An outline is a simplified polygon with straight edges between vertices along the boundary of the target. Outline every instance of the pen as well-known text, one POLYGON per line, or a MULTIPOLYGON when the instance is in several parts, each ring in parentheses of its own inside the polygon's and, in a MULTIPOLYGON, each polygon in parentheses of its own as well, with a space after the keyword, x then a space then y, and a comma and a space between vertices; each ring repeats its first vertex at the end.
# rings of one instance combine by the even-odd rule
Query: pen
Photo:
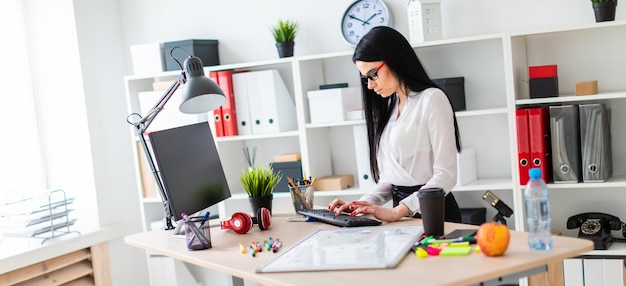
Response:
POLYGON ((281 246, 282 246, 282 242, 280 241, 278 241, 273 245, 272 250, 274 253, 278 252, 281 246))
POLYGON ((440 243, 449 243, 464 242, 466 241, 471 243, 476 241, 474 236, 463 236, 465 237, 461 237, 452 239, 436 239, 429 237, 424 239, 421 243, 425 245, 435 244, 440 243))

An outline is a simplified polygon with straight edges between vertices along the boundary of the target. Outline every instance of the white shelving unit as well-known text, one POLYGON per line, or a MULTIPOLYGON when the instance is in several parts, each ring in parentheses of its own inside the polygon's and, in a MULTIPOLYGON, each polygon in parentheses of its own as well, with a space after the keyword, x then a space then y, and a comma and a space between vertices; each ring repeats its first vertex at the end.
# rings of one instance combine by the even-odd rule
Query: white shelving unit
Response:
MULTIPOLYGON (((604 102, 611 110, 613 149, 613 177, 606 183, 548 184, 552 191, 553 229, 575 237, 577 230, 566 230, 566 221, 569 216, 583 212, 606 212, 626 219, 626 209, 622 206, 626 199, 626 146, 626 129, 619 125, 626 120, 626 52, 626 20, 577 26, 439 40, 419 44, 413 47, 432 78, 464 77, 467 111, 456 112, 463 146, 476 148, 478 180, 453 190, 461 207, 486 207, 481 195, 487 190, 492 191, 514 209, 514 217, 507 220, 511 229, 524 230, 523 209, 523 187, 518 184, 515 108, 531 105, 555 105, 572 102, 604 102), (529 100, 527 66, 558 64, 560 97, 529 100), (599 95, 573 97, 575 81, 598 80, 599 95)), ((351 60, 353 51, 340 52, 218 66, 205 67, 205 72, 224 70, 256 70, 277 69, 294 99, 298 124, 297 130, 276 134, 227 137, 215 138, 233 197, 220 204, 220 215, 228 217, 235 211, 247 210, 249 204, 237 177, 247 164, 242 151, 243 147, 257 147, 257 163, 266 164, 273 161, 274 155, 291 152, 301 152, 303 170, 309 175, 319 177, 332 174, 354 174, 356 184, 359 172, 356 162, 355 145, 354 138, 353 127, 365 124, 362 120, 319 124, 310 123, 307 92, 318 89, 319 85, 346 82, 351 86, 359 86, 358 72, 351 60)), ((137 93, 150 90, 153 80, 174 80, 180 72, 166 72, 157 74, 129 76, 125 78, 130 112, 138 112, 137 93)), ((316 205, 338 197, 355 198, 370 190, 357 185, 348 190, 316 192, 316 205)), ((145 198, 142 204, 146 223, 163 218, 163 212, 160 200, 145 198)), ((290 206, 289 194, 277 193, 275 197, 274 206, 290 206)), ((495 210, 487 207, 487 219, 495 215, 495 210)), ((138 194, 143 193, 138 181, 138 194)), ((623 256, 626 252, 618 251, 623 256)))

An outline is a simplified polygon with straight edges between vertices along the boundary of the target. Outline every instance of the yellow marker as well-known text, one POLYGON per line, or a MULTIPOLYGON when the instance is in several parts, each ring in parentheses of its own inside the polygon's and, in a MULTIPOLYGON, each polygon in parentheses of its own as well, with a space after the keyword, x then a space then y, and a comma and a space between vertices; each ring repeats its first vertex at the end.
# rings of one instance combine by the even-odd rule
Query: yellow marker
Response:
POLYGON ((424 258, 428 257, 428 255, 427 251, 420 247, 419 246, 415 252, 416 256, 419 258, 424 258))
POLYGON ((474 251, 478 253, 482 251, 481 250, 479 246, 478 245, 476 246, 474 251))
POLYGON ((453 247, 469 247, 470 245, 471 244, 467 241, 463 242, 460 242, 452 243, 448 246, 453 247))
POLYGON ((241 241, 239 244, 240 248, 240 252, 243 254, 247 253, 246 252, 246 250, 244 245, 241 241))

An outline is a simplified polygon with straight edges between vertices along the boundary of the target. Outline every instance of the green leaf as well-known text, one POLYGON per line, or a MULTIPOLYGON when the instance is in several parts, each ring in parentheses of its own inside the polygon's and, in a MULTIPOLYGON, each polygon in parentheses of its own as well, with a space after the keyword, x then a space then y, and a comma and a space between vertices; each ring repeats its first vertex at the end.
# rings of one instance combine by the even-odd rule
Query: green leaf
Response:
POLYGON ((266 167, 260 166, 258 167, 252 168, 242 171, 242 173, 239 177, 240 182, 241 182, 244 189, 250 197, 259 197, 268 196, 272 194, 275 187, 282 177, 281 171, 275 172, 272 167, 268 166, 266 167))
POLYGON ((293 42, 298 31, 300 27, 298 22, 291 20, 284 20, 280 19, 276 25, 272 29, 272 34, 276 42, 293 42))

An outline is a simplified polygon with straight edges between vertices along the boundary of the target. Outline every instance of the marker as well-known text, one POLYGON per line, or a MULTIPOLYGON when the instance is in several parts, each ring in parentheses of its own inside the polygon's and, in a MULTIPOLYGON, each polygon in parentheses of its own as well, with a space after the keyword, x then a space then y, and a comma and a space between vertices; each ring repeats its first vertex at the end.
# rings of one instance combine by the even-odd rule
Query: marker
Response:
POLYGON ((282 245, 282 242, 281 241, 277 241, 273 247, 272 248, 272 252, 276 253, 276 251, 277 253, 282 245))
POLYGON ((246 253, 246 250, 244 245, 241 241, 239 244, 241 253, 244 254, 246 253))
POLYGON ((451 243, 464 242, 466 241, 472 243, 470 242, 475 242, 475 237, 473 236, 463 236, 465 237, 461 237, 453 239, 435 239, 432 237, 428 237, 424 239, 421 243, 425 245, 428 245, 442 243, 451 243))

